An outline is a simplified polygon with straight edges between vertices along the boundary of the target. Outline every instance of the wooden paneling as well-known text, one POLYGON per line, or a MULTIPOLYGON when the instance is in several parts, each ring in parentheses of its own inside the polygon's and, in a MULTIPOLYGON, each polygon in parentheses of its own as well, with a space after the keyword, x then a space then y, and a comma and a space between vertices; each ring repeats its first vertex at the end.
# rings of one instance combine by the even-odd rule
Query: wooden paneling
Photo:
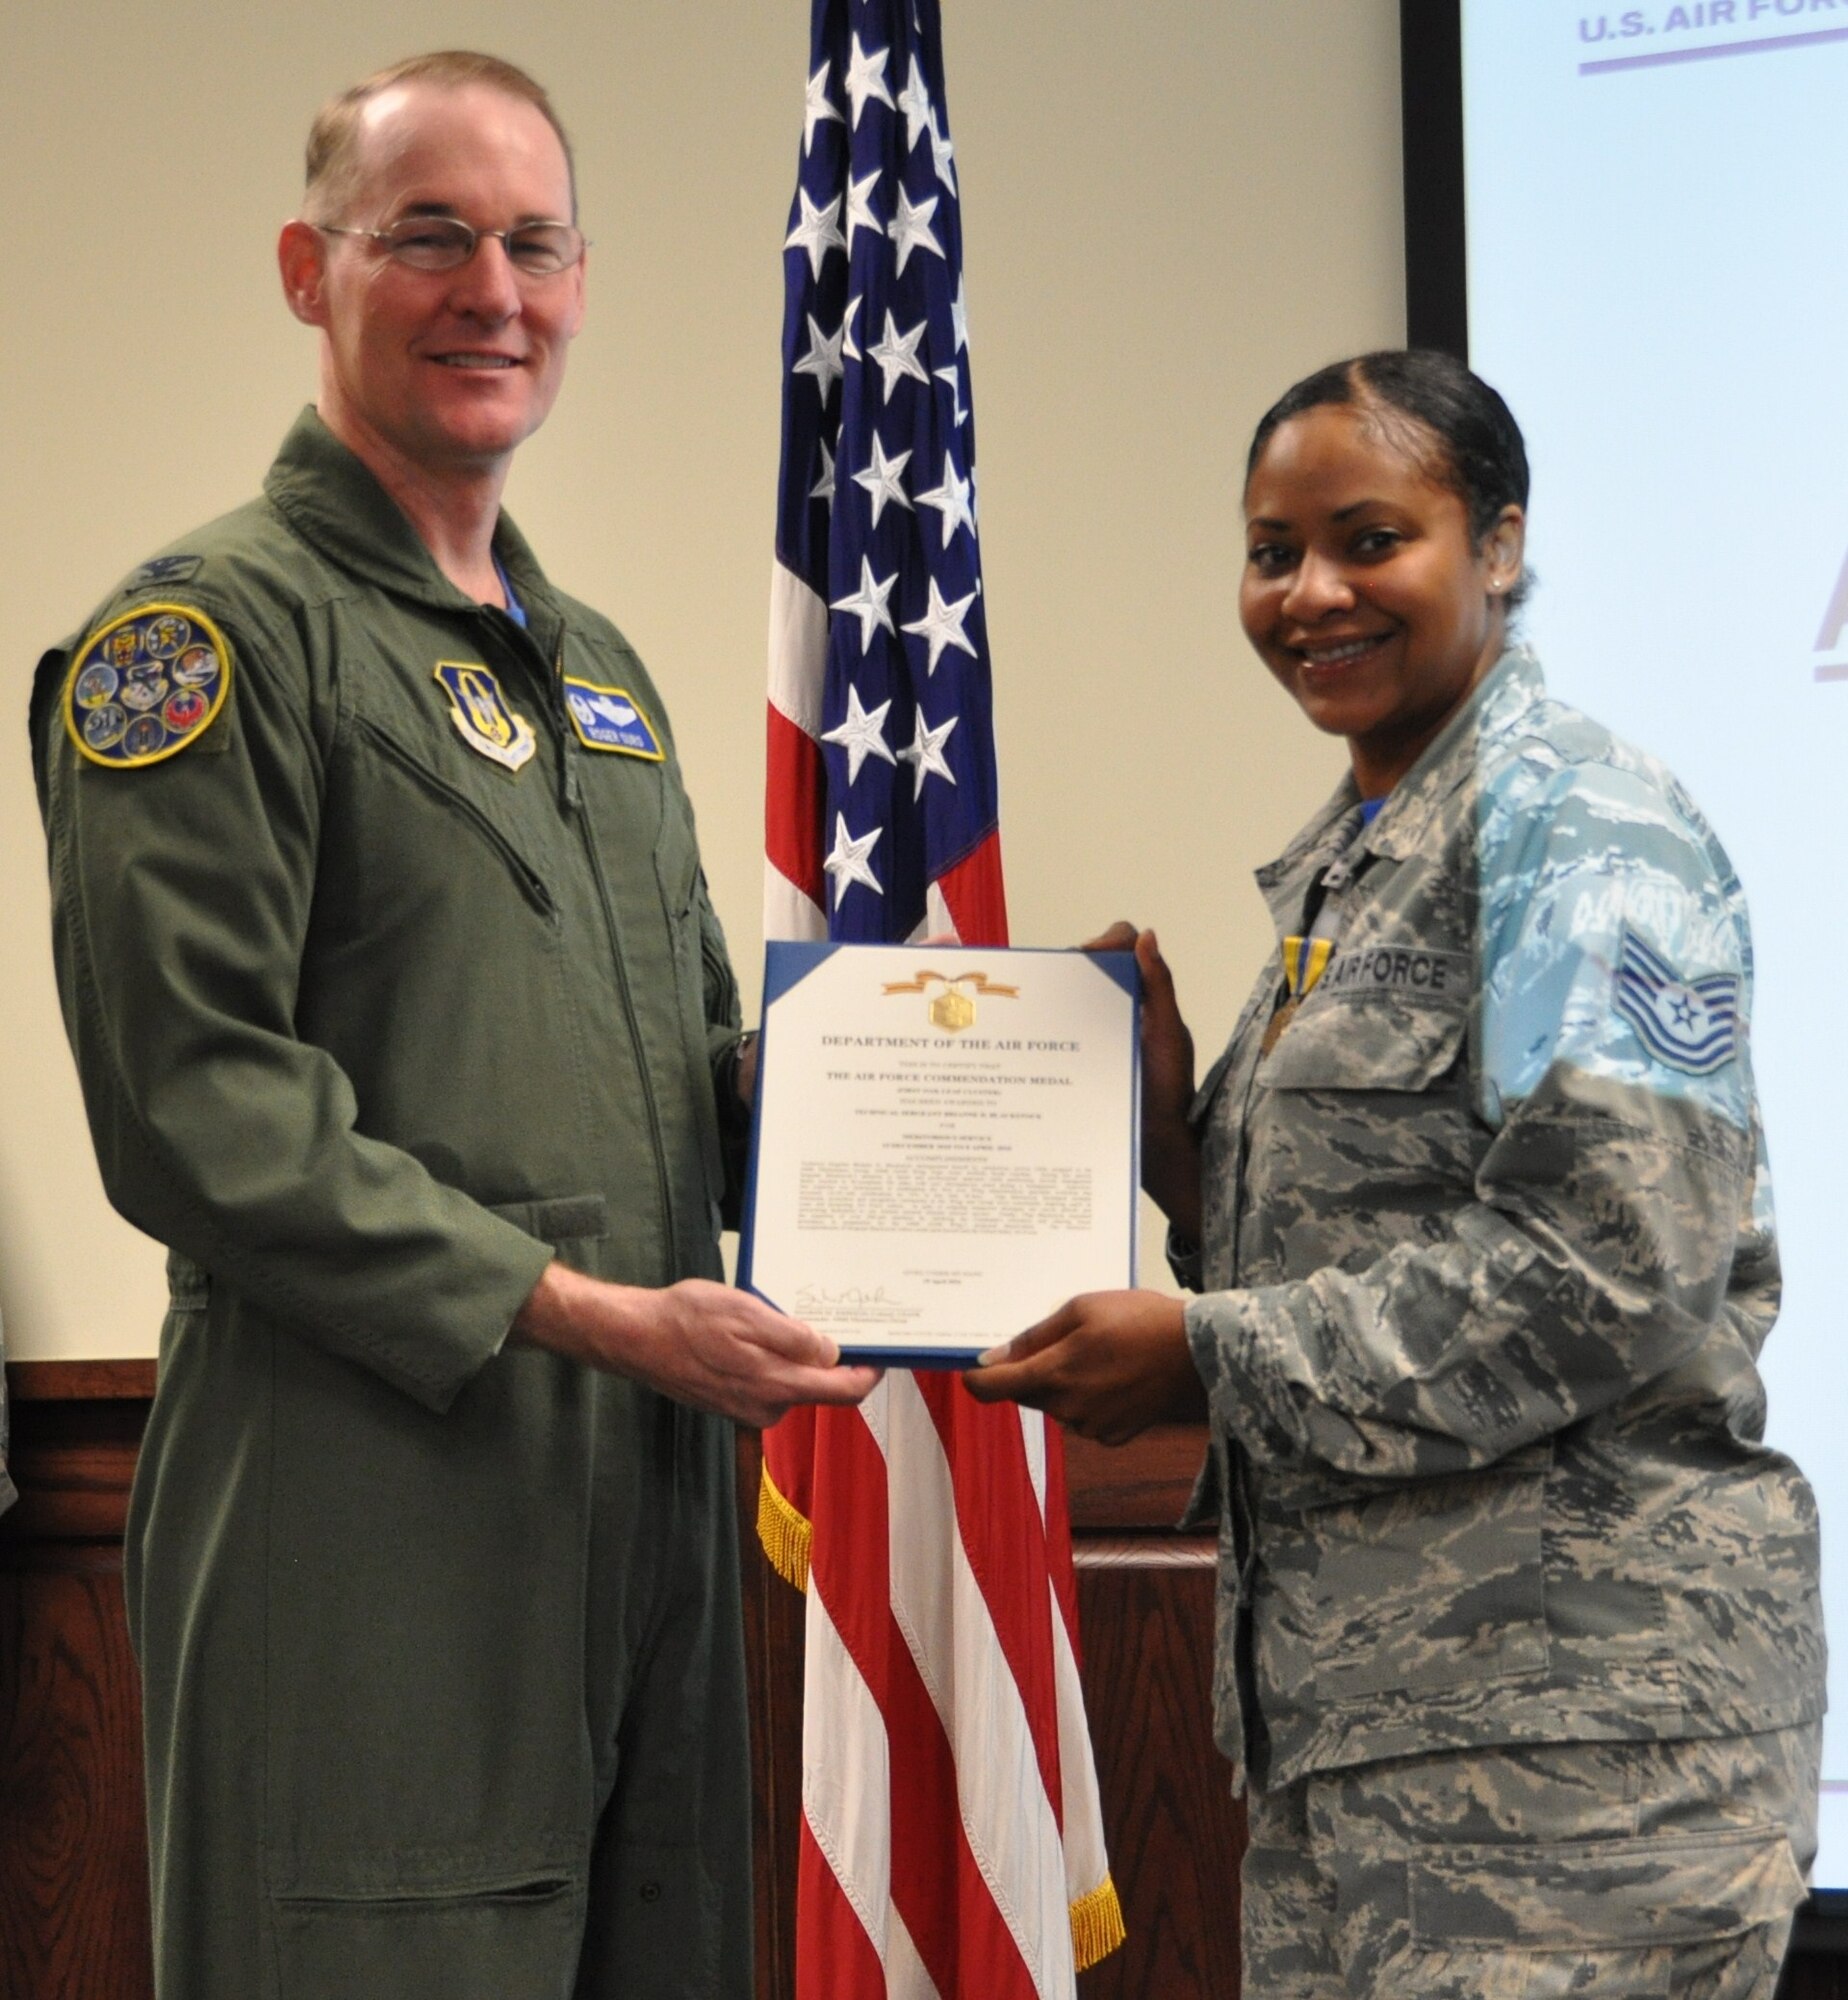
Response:
POLYGON ((127 1636, 122 1590, 122 1535, 130 1482, 152 1382, 152 1364, 17 1364, 9 1370, 13 1437, 9 1466, 22 1498, 0 1522, 0 1992, 16 2000, 150 2000, 152 1990, 138 1688, 127 1636))
MULTIPOLYGON (((151 2000, 138 1700, 121 1595, 121 1538, 133 1463, 154 1379, 150 1363, 13 1364, 13 1472, 23 1499, 0 1523, 0 1994, 7 2000, 151 2000)), ((1119 1453, 1071 1442, 1068 1458, 1084 1647, 1084 1678, 1113 1867, 1130 1934, 1126 1946, 1080 1979, 1082 2000, 1224 2000, 1237 1994, 1237 1866, 1243 1822, 1210 1739, 1211 1543, 1174 1532, 1200 1452, 1197 1431, 1160 1430, 1119 1453)), ((750 1653, 758 1881, 759 2000, 789 2000, 800 1778, 802 1599, 768 1569, 751 1535, 758 1462, 755 1438, 740 1441, 740 1513, 745 1536, 745 1612, 750 1653)), ((1779 1992, 1784 2000, 1848 2000, 1848 1962, 1823 1935, 1793 1955, 1779 1992)))
POLYGON ((1821 1953, 1798 1946, 1788 1958, 1778 1986, 1776 2000, 1848 2000, 1848 1956, 1821 1953))
POLYGON ((1238 1869, 1244 1843, 1243 1810, 1230 1794, 1230 1771, 1211 1741, 1214 1546, 1211 1537, 1175 1532, 1204 1451, 1204 1432, 1195 1426, 1164 1426, 1117 1450, 1068 1438, 1066 1458, 1079 1593, 1084 1686, 1113 1870, 1129 1934, 1124 1945, 1081 1979, 1084 2000, 1141 2000, 1150 1994, 1198 2000, 1239 1994, 1238 1869))
POLYGON ((1124 1906, 1127 1942, 1080 1981, 1085 2000, 1144 2000, 1144 1996, 1235 1996, 1239 1993, 1238 1865, 1243 1846, 1243 1813, 1230 1794, 1230 1771, 1210 1742, 1213 1557, 1211 1542, 1164 1543, 1151 1549, 1143 1539, 1081 1538, 1076 1545, 1087 1704, 1114 1875, 1124 1906))
POLYGON ((1111 1535, 1136 1530, 1150 1531, 1159 1539, 1170 1535, 1184 1511, 1204 1453, 1204 1427, 1189 1425, 1163 1425, 1150 1430, 1124 1448, 1105 1447, 1073 1436, 1064 1441, 1073 1535, 1081 1539, 1087 1532, 1111 1535))

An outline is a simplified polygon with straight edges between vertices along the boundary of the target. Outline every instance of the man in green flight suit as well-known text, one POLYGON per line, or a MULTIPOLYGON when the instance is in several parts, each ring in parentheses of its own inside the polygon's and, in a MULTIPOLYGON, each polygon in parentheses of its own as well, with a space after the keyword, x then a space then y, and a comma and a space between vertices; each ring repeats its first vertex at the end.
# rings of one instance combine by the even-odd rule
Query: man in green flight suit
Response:
POLYGON ((716 1234, 749 1079, 733 982, 657 691, 613 625, 553 589, 499 504, 512 453, 550 411, 585 302, 570 153, 545 93, 497 60, 449 53, 394 66, 330 103, 310 134, 305 205, 278 245, 287 303, 319 335, 320 385, 255 501, 142 565, 38 672, 32 738, 50 844, 60 991, 109 1196, 171 1251, 172 1305, 127 1539, 130 1616, 144 1681, 158 1988, 163 2000, 664 2000, 751 1992, 749 1823, 730 1422, 767 1423, 796 1401, 856 1401, 872 1384, 819 1334, 722 1285, 716 1234))

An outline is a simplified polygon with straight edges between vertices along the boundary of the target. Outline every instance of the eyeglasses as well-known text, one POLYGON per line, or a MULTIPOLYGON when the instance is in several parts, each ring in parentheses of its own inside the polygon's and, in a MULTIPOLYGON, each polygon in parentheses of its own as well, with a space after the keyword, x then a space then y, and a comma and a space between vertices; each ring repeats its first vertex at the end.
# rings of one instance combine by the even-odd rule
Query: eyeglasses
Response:
POLYGON ((573 225, 552 221, 529 222, 507 230, 478 230, 458 218, 438 216, 406 217, 385 230, 373 230, 321 224, 313 225, 323 233, 368 239, 381 245, 388 256, 409 268, 432 273, 459 269, 470 261, 482 237, 499 238, 515 272, 534 279, 558 275, 581 261, 588 246, 587 238, 573 225))

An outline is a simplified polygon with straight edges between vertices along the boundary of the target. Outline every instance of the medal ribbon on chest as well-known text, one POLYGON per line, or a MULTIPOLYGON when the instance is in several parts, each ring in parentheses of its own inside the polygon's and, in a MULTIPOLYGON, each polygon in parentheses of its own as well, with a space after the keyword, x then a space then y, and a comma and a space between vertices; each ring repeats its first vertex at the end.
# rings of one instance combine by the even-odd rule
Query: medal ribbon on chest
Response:
POLYGON ((1326 937, 1289 936, 1284 939, 1280 949, 1285 982, 1291 999, 1300 1002, 1314 987, 1324 973, 1333 954, 1334 939, 1326 937))
POLYGON ((1334 939, 1325 937, 1291 935, 1281 942, 1280 953, 1287 995, 1269 1019, 1261 1045, 1262 1052, 1268 1054, 1293 1016, 1301 1002, 1320 980, 1333 956, 1334 939))

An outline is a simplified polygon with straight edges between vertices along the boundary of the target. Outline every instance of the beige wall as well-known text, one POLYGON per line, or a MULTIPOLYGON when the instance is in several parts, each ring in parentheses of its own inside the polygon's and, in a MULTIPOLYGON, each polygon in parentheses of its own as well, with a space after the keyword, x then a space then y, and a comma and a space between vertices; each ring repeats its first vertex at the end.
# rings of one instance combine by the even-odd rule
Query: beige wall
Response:
MULTIPOLYGON (((296 195, 300 133, 326 93, 406 50, 464 42, 512 55, 551 82, 578 141, 593 305, 557 415, 517 468, 509 501, 561 584, 609 609, 639 646, 673 705, 716 897, 753 1000, 758 976, 764 636, 775 454, 781 239, 799 130, 808 9, 798 0, 567 0, 533 11, 463 0, 287 9, 225 0, 71 0, 9 13, 0 96, 10 278, 0 310, 0 430, 9 607, 0 839, 14 893, 0 971, 9 1085, 0 1096, 0 1304, 13 1357, 115 1356, 152 1351, 161 1297, 158 1253, 104 1206, 52 994, 40 841, 20 722, 35 652, 70 629, 120 573, 188 525, 247 498, 311 379, 312 342, 279 303, 270 246, 296 195)), ((1248 869, 1280 843, 1339 767, 1255 667, 1233 616, 1239 461, 1251 422, 1274 393, 1318 361, 1402 338, 1395 0, 946 0, 950 108, 962 186, 1008 873, 1016 940, 1063 943, 1121 914, 1158 925, 1203 1045, 1220 1038, 1268 940, 1248 869)))

